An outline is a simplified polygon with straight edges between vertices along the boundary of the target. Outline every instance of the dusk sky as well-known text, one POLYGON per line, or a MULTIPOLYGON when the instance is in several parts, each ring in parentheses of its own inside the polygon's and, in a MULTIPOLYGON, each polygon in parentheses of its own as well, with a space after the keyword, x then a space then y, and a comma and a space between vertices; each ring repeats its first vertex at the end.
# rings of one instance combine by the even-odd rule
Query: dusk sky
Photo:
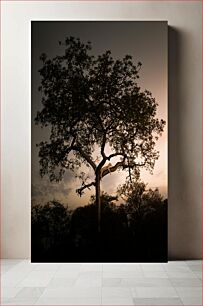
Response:
MULTIPOLYGON (((47 129, 42 129, 34 124, 34 120, 37 111, 42 109, 41 99, 41 95, 38 90, 40 83, 40 76, 38 71, 42 64, 39 58, 42 53, 46 53, 50 59, 57 55, 63 54, 64 46, 59 46, 58 41, 64 41, 66 37, 71 36, 78 38, 83 42, 91 41, 92 45, 92 55, 98 55, 103 53, 107 50, 110 50, 114 59, 121 59, 127 54, 131 55, 135 64, 142 62, 142 68, 139 74, 140 78, 137 84, 144 90, 149 90, 158 103, 157 118, 167 120, 167 98, 168 94, 167 81, 167 22, 163 21, 151 21, 147 22, 143 21, 79 21, 47 21, 41 22, 41 21, 32 22, 32 86, 32 199, 33 203, 43 203, 55 199, 67 204, 72 208, 87 204, 89 200, 90 195, 94 193, 94 188, 87 190, 81 198, 77 196, 75 192, 76 188, 80 187, 80 181, 74 178, 74 172, 67 171, 63 180, 59 183, 50 183, 48 177, 41 178, 39 174, 39 166, 38 149, 35 144, 48 138, 49 133, 47 129)), ((157 143, 156 148, 160 153, 160 157, 156 162, 152 175, 147 171, 141 170, 141 178, 149 187, 154 188, 158 187, 162 195, 167 198, 167 123, 164 132, 157 143)), ((102 191, 106 192, 112 195, 116 193, 117 186, 125 181, 126 172, 119 171, 106 176, 102 181, 101 186, 102 191)))

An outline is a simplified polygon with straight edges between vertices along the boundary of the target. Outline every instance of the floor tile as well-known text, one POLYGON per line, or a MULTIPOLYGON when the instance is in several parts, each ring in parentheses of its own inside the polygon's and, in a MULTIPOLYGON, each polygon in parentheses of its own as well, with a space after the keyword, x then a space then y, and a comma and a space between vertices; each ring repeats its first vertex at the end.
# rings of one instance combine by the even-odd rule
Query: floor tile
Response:
POLYGON ((102 264, 82 264, 80 271, 84 272, 86 271, 90 272, 91 271, 96 271, 101 272, 102 270, 102 264))
POLYGON ((2 275, 1 280, 3 286, 8 287, 12 286, 16 286, 26 277, 32 272, 33 268, 28 264, 26 264, 22 262, 20 262, 11 269, 2 275))
POLYGON ((190 266, 193 265, 202 265, 202 260, 186 260, 185 263, 190 266))
POLYGON ((144 277, 149 278, 168 278, 168 276, 167 272, 163 271, 153 271, 155 272, 149 271, 144 271, 143 273, 144 277))
POLYGON ((75 286, 86 287, 101 287, 102 283, 102 272, 96 271, 84 271, 80 273, 79 273, 78 277, 75 282, 75 286))
POLYGON ((165 271, 164 268, 165 267, 161 264, 156 264, 157 263, 153 264, 141 264, 141 267, 144 272, 158 272, 165 271))
POLYGON ((103 272, 122 272, 126 273, 131 272, 142 272, 142 269, 140 264, 104 264, 103 267, 103 272))
POLYGON ((21 288, 11 287, 2 287, 1 290, 1 297, 4 299, 8 298, 12 298, 16 296, 18 293, 19 292, 21 291, 21 288))
POLYGON ((202 287, 176 287, 175 289, 180 297, 182 298, 183 297, 201 297, 202 295, 202 287))
POLYGON ((42 294, 45 288, 41 287, 25 287, 23 288, 17 293, 16 298, 29 298, 29 297, 33 298, 37 297, 38 299, 42 294))
POLYGON ((75 286, 74 285, 76 281, 76 278, 68 278, 62 277, 64 278, 57 277, 53 277, 50 281, 47 286, 47 288, 51 289, 52 288, 63 288, 75 286))
POLYGON ((202 279, 202 270, 201 272, 193 271, 193 272, 196 276, 197 278, 202 279))
POLYGON ((48 271, 44 272, 40 271, 31 271, 28 276, 23 279, 18 285, 18 286, 23 287, 46 287, 52 278, 53 278, 54 272, 48 271))
POLYGON ((192 306, 203 305, 203 302, 201 297, 182 297, 181 299, 183 303, 183 305, 188 305, 192 306))
POLYGON ((38 298, 36 297, 30 297, 28 298, 14 298, 10 299, 7 301, 6 301, 4 305, 14 305, 12 306, 16 305, 14 306, 19 305, 24 305, 28 306, 33 305, 37 302, 38 298))
POLYGON ((164 265, 164 270, 167 272, 186 272, 190 273, 191 271, 190 267, 189 267, 186 265, 166 265, 165 267, 164 265))
POLYGON ((93 287, 91 288, 97 287, 101 287, 102 285, 102 278, 96 278, 92 277, 94 278, 86 278, 88 279, 83 278, 79 278, 75 281, 74 286, 85 287, 93 287))
POLYGON ((171 272, 167 272, 168 277, 171 278, 183 278, 181 279, 186 278, 197 278, 197 276, 192 271, 190 272, 181 272, 177 271, 175 273, 175 271, 173 272, 169 271, 171 272))
POLYGON ((201 264, 199 265, 193 265, 189 266, 190 270, 198 272, 202 272, 202 265, 201 264))
POLYGON ((73 278, 77 278, 79 276, 80 270, 77 270, 75 271, 71 269, 73 268, 69 269, 63 269, 60 267, 56 272, 54 276, 57 277, 73 278))
POLYGON ((87 306, 88 305, 100 306, 101 304, 101 296, 100 298, 92 297, 72 297, 60 298, 62 297, 54 298, 49 298, 41 297, 40 300, 39 298, 35 304, 36 305, 51 305, 55 306, 62 305, 76 305, 83 306, 81 305, 87 306))
POLYGON ((156 305, 168 305, 172 306, 173 305, 183 305, 183 303, 181 299, 179 298, 134 298, 133 301, 134 301, 134 305, 151 305, 149 306, 156 305))
POLYGON ((55 264, 32 264, 33 266, 33 271, 54 271, 54 272, 58 270, 60 266, 61 265, 55 264))
POLYGON ((142 271, 135 271, 137 272, 131 271, 105 271, 107 272, 103 272, 103 277, 106 278, 140 278, 144 276, 142 271))
POLYGON ((94 288, 88 287, 81 287, 77 286, 79 287, 72 287, 53 289, 45 289, 41 297, 52 298, 79 298, 77 297, 84 298, 89 297, 96 298, 100 298, 101 296, 101 288, 95 287, 94 288))
POLYGON ((125 306, 123 305, 129 306, 134 305, 133 299, 130 297, 121 298, 119 297, 120 298, 116 297, 118 298, 105 297, 103 298, 102 296, 102 305, 106 305, 111 306, 113 305, 118 306, 125 306))
POLYGON ((96 278, 102 278, 102 272, 98 271, 82 271, 84 272, 80 272, 78 275, 78 277, 82 279, 83 277, 83 279, 96 278))
POLYGON ((27 273, 21 273, 17 275, 2 275, 1 278, 1 282, 4 287, 14 287, 16 286, 26 277, 27 273))
POLYGON ((133 296, 134 297, 151 298, 158 297, 156 298, 163 297, 171 297, 169 298, 175 297, 179 297, 177 293, 173 287, 136 287, 136 289, 133 288, 132 292, 133 296))
POLYGON ((121 286, 127 287, 125 286, 132 287, 170 287, 171 285, 171 283, 169 279, 167 278, 163 279, 157 278, 138 278, 132 279, 134 278, 131 278, 127 279, 122 279, 121 282, 121 286))
POLYGON ((123 279, 119 278, 102 278, 102 287, 122 287, 121 283, 123 279))
POLYGON ((14 265, 13 266, 12 270, 11 270, 7 273, 17 274, 15 273, 25 272, 23 273, 28 272, 29 272, 33 271, 34 267, 29 262, 25 260, 21 261, 18 263, 14 265))
POLYGON ((1 298, 1 305, 4 306, 2 305, 7 305, 8 302, 9 304, 9 299, 7 298, 1 298))
POLYGON ((183 278, 171 278, 169 279, 173 287, 200 287, 202 283, 200 279, 196 278, 188 278, 190 279, 185 278, 181 279, 183 278))
POLYGON ((0 271, 1 274, 3 274, 7 272, 13 268, 13 265, 2 265, 0 271))
POLYGON ((118 287, 103 287, 102 290, 102 298, 129 298, 127 297, 131 296, 131 292, 130 288, 118 287))
POLYGON ((74 263, 61 263, 63 264, 59 264, 59 270, 70 272, 71 271, 75 272, 76 271, 81 271, 82 267, 86 264, 81 264, 77 263, 73 264, 74 263))

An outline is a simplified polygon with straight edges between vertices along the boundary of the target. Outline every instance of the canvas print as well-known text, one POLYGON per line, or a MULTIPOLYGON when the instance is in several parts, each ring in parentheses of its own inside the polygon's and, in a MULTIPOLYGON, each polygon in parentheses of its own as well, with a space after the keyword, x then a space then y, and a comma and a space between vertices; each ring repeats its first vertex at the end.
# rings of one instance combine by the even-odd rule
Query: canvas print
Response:
POLYGON ((31 60, 32 76, 31 80, 32 128, 32 188, 31 211, 31 262, 167 262, 167 81, 167 21, 33 21, 31 28, 31 60))

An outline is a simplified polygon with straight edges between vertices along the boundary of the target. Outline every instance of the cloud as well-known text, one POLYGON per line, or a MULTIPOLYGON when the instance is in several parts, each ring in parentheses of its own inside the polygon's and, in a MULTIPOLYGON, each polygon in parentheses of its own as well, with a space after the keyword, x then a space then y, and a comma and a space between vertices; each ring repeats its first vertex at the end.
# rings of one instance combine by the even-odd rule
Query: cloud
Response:
POLYGON ((63 180, 60 182, 50 182, 49 178, 46 176, 42 178, 39 175, 34 177, 32 184, 31 190, 32 198, 35 202, 40 202, 42 203, 55 199, 63 201, 66 200, 72 189, 73 179, 74 181, 74 175, 71 171, 67 171, 64 176, 63 180))

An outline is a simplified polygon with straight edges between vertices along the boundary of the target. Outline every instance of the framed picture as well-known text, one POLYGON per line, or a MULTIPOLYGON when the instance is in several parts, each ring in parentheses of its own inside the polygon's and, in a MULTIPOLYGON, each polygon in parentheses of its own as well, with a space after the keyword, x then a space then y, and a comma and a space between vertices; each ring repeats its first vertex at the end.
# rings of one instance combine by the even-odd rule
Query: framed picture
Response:
POLYGON ((167 21, 33 21, 31 26, 32 108, 32 185, 31 230, 31 262, 167 262, 167 256, 167 60, 167 21))

